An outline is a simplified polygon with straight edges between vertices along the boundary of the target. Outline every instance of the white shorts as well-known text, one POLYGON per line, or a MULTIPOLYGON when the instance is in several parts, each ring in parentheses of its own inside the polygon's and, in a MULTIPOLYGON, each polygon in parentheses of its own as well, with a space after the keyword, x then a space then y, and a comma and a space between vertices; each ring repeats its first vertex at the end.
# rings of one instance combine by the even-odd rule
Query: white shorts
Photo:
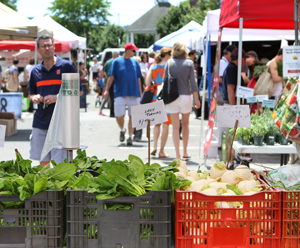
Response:
POLYGON ((128 114, 130 117, 131 113, 131 106, 138 105, 140 104, 140 97, 118 97, 114 99, 114 108, 115 116, 117 117, 126 115, 125 114, 126 110, 126 105, 128 108, 128 114))
MULTIPOLYGON (((33 160, 37 160, 40 161, 42 151, 45 141, 47 133, 48 130, 39 129, 37 128, 33 128, 32 130, 32 134, 30 142, 30 151, 29 158, 33 160)), ((52 149, 46 156, 42 161, 49 161, 53 160, 57 163, 62 163, 67 157, 67 152, 66 150, 52 149)))
POLYGON ((184 114, 189 113, 192 111, 193 98, 192 95, 179 95, 179 97, 174 101, 169 104, 166 104, 165 107, 166 112, 172 114, 176 113, 180 113, 184 114))

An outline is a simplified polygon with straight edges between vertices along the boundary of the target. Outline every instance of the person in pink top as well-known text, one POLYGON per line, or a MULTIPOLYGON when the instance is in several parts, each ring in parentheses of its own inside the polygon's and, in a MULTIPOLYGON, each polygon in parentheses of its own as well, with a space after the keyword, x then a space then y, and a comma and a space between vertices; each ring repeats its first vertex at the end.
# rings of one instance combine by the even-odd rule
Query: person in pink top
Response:
POLYGON ((156 53, 153 51, 149 53, 148 64, 148 69, 149 69, 151 65, 155 62, 155 58, 154 60, 156 53))

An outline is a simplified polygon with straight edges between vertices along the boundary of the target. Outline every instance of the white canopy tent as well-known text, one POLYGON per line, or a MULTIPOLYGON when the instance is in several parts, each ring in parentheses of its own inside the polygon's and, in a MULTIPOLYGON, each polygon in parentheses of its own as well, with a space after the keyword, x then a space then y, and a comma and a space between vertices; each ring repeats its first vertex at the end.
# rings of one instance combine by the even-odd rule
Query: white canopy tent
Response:
POLYGON ((192 44, 193 40, 197 37, 203 36, 204 34, 204 30, 202 26, 196 22, 192 21, 180 29, 164 37, 157 41, 153 44, 153 50, 159 50, 163 47, 173 47, 174 43, 178 42, 182 42, 183 43, 190 49, 192 49, 192 44))
POLYGON ((31 22, 32 25, 40 25, 48 29, 52 30, 54 35, 54 39, 56 39, 60 41, 68 41, 71 49, 82 49, 82 50, 86 49, 86 38, 78 36, 67 29, 55 21, 49 16, 48 15, 44 16, 40 15, 32 19, 31 22))
POLYGON ((0 40, 33 40, 41 33, 45 32, 51 35, 53 35, 51 31, 47 30, 38 23, 34 24, 27 18, 21 14, 1 3, 0 4, 0 40))

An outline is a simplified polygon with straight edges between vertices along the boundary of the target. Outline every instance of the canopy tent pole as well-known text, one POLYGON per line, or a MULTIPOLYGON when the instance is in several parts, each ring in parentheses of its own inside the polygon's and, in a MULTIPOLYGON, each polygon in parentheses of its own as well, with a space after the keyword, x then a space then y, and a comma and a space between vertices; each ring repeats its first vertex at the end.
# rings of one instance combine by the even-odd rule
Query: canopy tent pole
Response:
POLYGON ((35 44, 35 65, 37 65, 37 48, 35 44))
MULTIPOLYGON (((239 38, 238 55, 238 71, 237 76, 238 78, 237 82, 238 82, 237 86, 240 86, 241 86, 241 77, 242 61, 242 39, 243 23, 243 18, 239 18, 239 38)), ((240 105, 240 99, 238 96, 236 104, 239 105, 240 105)), ((237 89, 237 87, 236 86, 236 91, 237 89)))
POLYGON ((294 5, 294 12, 295 28, 295 44, 296 46, 299 45, 299 32, 298 28, 299 29, 298 23, 299 19, 298 21, 298 16, 299 10, 300 0, 295 0, 294 5))
POLYGON ((87 54, 87 50, 85 47, 84 54, 84 66, 86 69, 86 64, 87 60, 86 59, 87 54))
MULTIPOLYGON (((201 144, 205 141, 203 140, 204 134, 204 128, 205 104, 205 96, 206 82, 207 76, 206 78, 207 72, 206 74, 207 68, 207 64, 208 46, 208 38, 207 35, 205 39, 204 56, 204 65, 203 67, 204 75, 202 95, 202 99, 201 114, 201 127, 200 138, 199 153, 199 157, 201 157, 201 151, 203 156, 204 153, 203 150, 205 145, 201 144), (200 148, 203 146, 203 149, 200 148)), ((204 155, 204 164, 206 167, 206 158, 204 155)))

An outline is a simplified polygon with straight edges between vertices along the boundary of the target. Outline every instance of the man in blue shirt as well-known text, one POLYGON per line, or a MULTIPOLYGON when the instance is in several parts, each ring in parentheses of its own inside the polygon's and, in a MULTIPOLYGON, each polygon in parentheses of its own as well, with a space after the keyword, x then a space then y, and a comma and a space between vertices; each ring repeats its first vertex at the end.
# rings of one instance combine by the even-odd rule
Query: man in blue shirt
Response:
MULTIPOLYGON (((222 85, 224 104, 236 105, 236 99, 235 94, 237 86, 238 80, 237 74, 238 70, 238 48, 236 48, 232 51, 231 56, 231 61, 226 68, 223 75, 223 81, 222 85)), ((249 57, 243 49, 242 51, 242 68, 245 63, 245 58, 249 57)), ((243 78, 241 76, 241 86, 245 86, 243 78)))
POLYGON ((118 124, 120 128, 120 140, 122 143, 125 139, 125 134, 126 130, 124 127, 124 118, 127 105, 129 118, 128 126, 129 136, 127 140, 127 145, 132 145, 132 137, 133 131, 131 119, 131 106, 139 104, 141 95, 142 94, 141 79, 142 76, 140 67, 138 62, 132 58, 135 54, 138 49, 135 45, 131 43, 127 43, 124 47, 126 52, 121 57, 114 59, 108 74, 109 76, 105 90, 103 96, 107 100, 109 90, 114 80, 114 110, 116 119, 118 124))
MULTIPOLYGON (((34 114, 32 136, 30 144, 30 158, 34 160, 40 160, 41 155, 48 129, 52 116, 57 98, 62 82, 62 73, 75 73, 77 72, 74 66, 68 61, 54 55, 54 51, 53 38, 48 35, 42 35, 36 40, 37 49, 44 60, 32 69, 29 84, 29 90, 30 98, 33 103, 38 104, 38 108, 34 114)), ((66 151, 56 149, 52 149, 42 162, 41 160, 41 165, 46 166, 52 159, 57 163, 63 162, 66 157, 66 151)))

